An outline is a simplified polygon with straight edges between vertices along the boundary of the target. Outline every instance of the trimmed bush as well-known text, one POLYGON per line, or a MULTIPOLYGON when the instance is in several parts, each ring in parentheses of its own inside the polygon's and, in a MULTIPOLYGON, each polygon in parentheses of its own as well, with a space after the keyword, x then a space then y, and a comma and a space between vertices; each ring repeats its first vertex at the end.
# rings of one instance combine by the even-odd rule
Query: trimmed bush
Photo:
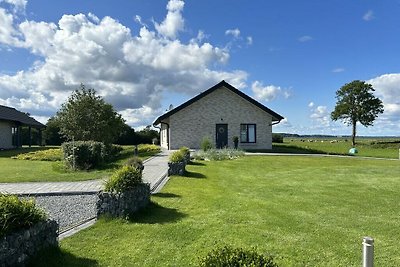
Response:
POLYGON ((185 158, 185 157, 184 153, 180 150, 176 150, 178 151, 174 151, 169 157, 169 162, 174 163, 183 162, 185 158))
POLYGON ((138 147, 138 151, 139 153, 148 152, 160 152, 161 150, 160 146, 159 146, 152 144, 139 144, 138 147))
POLYGON ((103 156, 105 161, 110 161, 116 158, 120 153, 123 149, 124 148, 120 145, 108 144, 104 146, 103 156))
POLYGON ((14 159, 23 160, 42 161, 61 161, 63 157, 63 154, 61 149, 46 149, 48 150, 43 150, 32 152, 25 153, 12 157, 14 159))
POLYGON ((114 173, 107 181, 105 185, 105 192, 119 193, 131 190, 133 188, 137 185, 142 183, 142 171, 139 169, 135 167, 131 166, 123 166, 114 173))
POLYGON ((266 256, 258 253, 253 249, 247 250, 240 248, 234 248, 227 246, 211 251, 207 256, 201 259, 199 266, 204 267, 237 267, 241 266, 256 267, 276 267, 278 266, 274 261, 272 256, 266 256))
POLYGON ((64 159, 68 167, 77 169, 82 170, 87 170, 101 165, 104 161, 107 156, 105 145, 103 143, 94 141, 77 141, 73 142, 66 142, 62 144, 62 148, 64 155, 64 159))
POLYGON ((275 143, 283 143, 283 135, 281 134, 276 133, 272 133, 272 142, 275 143))
POLYGON ((207 137, 203 137, 202 142, 201 140, 200 148, 204 151, 206 151, 213 148, 213 144, 212 144, 210 139, 207 137))
POLYGON ((135 156, 136 157, 132 157, 128 159, 124 165, 133 167, 140 170, 141 171, 143 171, 144 168, 143 161, 139 158, 135 156))
POLYGON ((190 162, 191 158, 190 153, 190 149, 187 147, 184 146, 182 147, 178 150, 182 152, 184 156, 184 160, 186 163, 186 164, 190 162))
POLYGON ((28 228, 40 221, 46 220, 46 215, 44 211, 36 207, 33 199, 29 200, 20 199, 14 195, 10 195, 0 194, 0 237, 15 231, 28 228))

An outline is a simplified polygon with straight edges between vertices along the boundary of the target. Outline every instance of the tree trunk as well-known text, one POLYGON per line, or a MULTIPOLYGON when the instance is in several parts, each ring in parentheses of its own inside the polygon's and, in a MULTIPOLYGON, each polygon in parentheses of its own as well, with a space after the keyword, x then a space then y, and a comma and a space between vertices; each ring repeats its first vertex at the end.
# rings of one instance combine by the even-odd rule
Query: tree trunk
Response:
POLYGON ((353 147, 357 144, 355 142, 356 132, 356 122, 358 121, 353 121, 352 124, 352 145, 353 147))

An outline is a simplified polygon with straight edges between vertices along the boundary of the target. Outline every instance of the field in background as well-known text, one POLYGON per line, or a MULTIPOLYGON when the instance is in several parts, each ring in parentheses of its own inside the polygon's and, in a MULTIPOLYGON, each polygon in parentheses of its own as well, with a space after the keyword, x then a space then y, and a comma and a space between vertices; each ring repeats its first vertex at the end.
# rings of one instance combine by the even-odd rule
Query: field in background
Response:
MULTIPOLYGON (((310 137, 304 138, 289 138, 284 138, 284 143, 273 143, 273 152, 292 153, 310 153, 327 154, 348 155, 349 149, 352 148, 351 142, 351 138, 314 138, 310 137)), ((356 146, 358 153, 354 156, 376 157, 381 158, 392 158, 399 159, 400 138, 360 138, 356 140, 356 146)))

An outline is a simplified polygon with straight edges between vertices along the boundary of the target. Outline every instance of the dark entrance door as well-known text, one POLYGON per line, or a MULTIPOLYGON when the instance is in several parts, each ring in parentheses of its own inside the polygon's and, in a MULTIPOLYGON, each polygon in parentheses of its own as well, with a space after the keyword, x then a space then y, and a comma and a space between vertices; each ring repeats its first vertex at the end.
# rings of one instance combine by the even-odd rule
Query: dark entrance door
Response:
POLYGON ((227 146, 228 142, 228 125, 226 124, 217 124, 216 127, 216 147, 219 148, 223 148, 227 146))

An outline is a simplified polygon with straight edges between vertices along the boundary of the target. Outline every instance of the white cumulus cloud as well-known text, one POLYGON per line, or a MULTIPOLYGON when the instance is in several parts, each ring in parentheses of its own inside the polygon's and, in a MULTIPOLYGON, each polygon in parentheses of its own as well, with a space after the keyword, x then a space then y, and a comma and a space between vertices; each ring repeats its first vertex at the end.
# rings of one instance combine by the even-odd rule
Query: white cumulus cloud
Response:
POLYGON ((363 16, 363 20, 366 21, 370 21, 374 19, 375 18, 374 13, 372 10, 368 10, 363 16))
POLYGON ((378 116, 378 118, 374 124, 378 128, 386 128, 387 132, 391 132, 395 135, 399 135, 400 129, 400 73, 392 73, 390 74, 385 74, 374 78, 367 81, 366 82, 372 85, 375 90, 375 95, 381 99, 383 103, 384 107, 384 113, 378 116))
POLYGON ((290 93, 287 89, 283 89, 279 86, 271 85, 267 85, 265 86, 262 82, 257 81, 253 82, 251 88, 253 92, 254 98, 260 101, 271 101, 275 99, 280 96, 283 96, 284 98, 288 98, 292 95, 290 93))
POLYGON ((92 87, 118 110, 132 126, 141 126, 150 124, 163 109, 161 105, 161 96, 173 91, 193 95, 224 79, 237 88, 246 87, 247 72, 241 70, 221 71, 220 66, 228 62, 230 55, 228 48, 216 46, 203 40, 206 35, 200 31, 195 41, 183 42, 177 38, 178 34, 184 27, 184 20, 181 13, 185 2, 178 0, 170 0, 167 5, 167 15, 164 21, 154 24, 154 29, 145 26, 139 18, 138 25, 140 31, 134 31, 109 16, 99 18, 94 14, 63 15, 58 22, 39 22, 32 20, 26 20, 21 23, 16 23, 11 12, 0 8, 0 45, 24 48, 39 58, 28 70, 20 71, 15 74, 0 74, 0 104, 12 106, 42 119, 54 115, 60 106, 80 83, 92 87))
POLYGON ((231 35, 235 38, 239 38, 240 36, 240 30, 237 28, 233 29, 229 29, 225 31, 225 35, 231 35))
POLYGON ((184 6, 184 2, 180 0, 170 0, 167 5, 167 8, 168 12, 164 20, 159 24, 155 22, 155 27, 158 33, 165 37, 173 39, 177 37, 179 31, 182 31, 184 28, 184 19, 182 15, 183 8, 184 6))

